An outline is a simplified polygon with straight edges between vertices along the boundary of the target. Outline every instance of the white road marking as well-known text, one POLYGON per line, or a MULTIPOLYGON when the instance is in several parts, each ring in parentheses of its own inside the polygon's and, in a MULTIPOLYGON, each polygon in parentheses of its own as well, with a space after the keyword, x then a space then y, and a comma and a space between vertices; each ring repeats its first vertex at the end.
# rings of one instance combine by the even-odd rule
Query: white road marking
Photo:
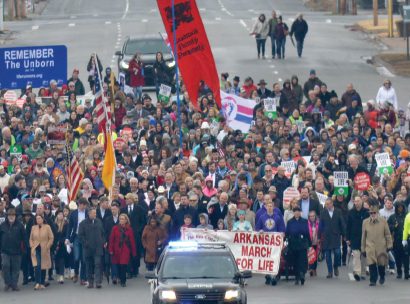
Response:
POLYGON ((69 17, 71 18, 69 19, 76 19, 78 17, 74 15, 73 15, 69 17))
POLYGON ((206 11, 206 8, 199 8, 199 11, 204 12, 206 11))
POLYGON ((376 69, 379 74, 386 77, 395 77, 395 75, 389 71, 386 67, 382 66, 383 67, 377 67, 376 69))
POLYGON ((221 17, 216 17, 215 20, 217 21, 221 21, 222 20, 221 17))
POLYGON ((92 17, 98 17, 100 15, 96 13, 92 15, 94 16, 92 17))
POLYGON ((248 12, 254 12, 254 9, 249 9, 248 12))
POLYGON ((67 25, 70 27, 75 27, 75 23, 71 23, 67 25))
POLYGON ((282 82, 282 78, 278 78, 278 81, 281 82, 282 82))
POLYGON ((39 25, 34 25, 33 27, 32 25, 32 30, 38 30, 39 29, 39 25))
POLYGON ((118 56, 115 55, 113 55, 112 58, 114 59, 118 56))
POLYGON ((275 65, 271 65, 268 67, 272 68, 275 68, 275 65))
POLYGON ((272 72, 276 75, 280 72, 277 71, 272 72))
POLYGON ((126 2, 126 4, 124 12, 121 18, 122 19, 124 20, 126 17, 128 13, 129 9, 129 0, 125 0, 126 2))
POLYGON ((222 11, 228 15, 232 17, 233 16, 234 16, 230 11, 226 9, 226 8, 222 2, 222 0, 218 0, 219 5, 222 11))
POLYGON ((150 10, 150 13, 154 13, 158 10, 154 8, 150 10))
POLYGON ((332 23, 332 20, 330 19, 326 19, 326 23, 332 23))
POLYGON ((292 23, 295 19, 293 18, 288 18, 288 21, 292 23))
POLYGON ((248 28, 246 23, 243 19, 239 19, 241 20, 239 21, 242 26, 246 29, 248 30, 248 28))
POLYGON ((108 25, 112 23, 111 21, 106 21, 105 24, 108 25))
POLYGON ((147 23, 148 21, 148 19, 142 19, 141 22, 143 23, 147 23))

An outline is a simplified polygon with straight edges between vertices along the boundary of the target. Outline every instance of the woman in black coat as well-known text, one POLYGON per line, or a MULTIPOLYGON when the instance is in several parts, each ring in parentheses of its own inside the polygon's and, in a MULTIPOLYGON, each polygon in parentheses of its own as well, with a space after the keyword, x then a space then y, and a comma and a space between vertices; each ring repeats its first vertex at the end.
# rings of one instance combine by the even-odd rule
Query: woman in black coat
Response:
POLYGON ((288 251, 292 260, 296 277, 295 281, 295 285, 299 285, 299 280, 302 286, 305 281, 305 276, 308 266, 307 251, 311 244, 308 222, 307 220, 301 217, 301 208, 297 206, 293 208, 294 217, 288 221, 286 229, 286 233, 285 237, 288 242, 288 251))
POLYGON ((56 230, 54 242, 55 242, 54 247, 55 248, 54 253, 54 263, 58 277, 57 281, 59 284, 63 284, 64 280, 65 262, 68 254, 66 249, 65 240, 67 232, 68 225, 66 220, 64 216, 63 210, 57 210, 55 217, 55 222, 56 230))
POLYGON ((156 89, 156 93, 158 97, 160 84, 171 85, 172 83, 173 78, 172 80, 173 75, 171 75, 171 70, 167 65, 164 59, 163 54, 162 52, 157 52, 156 55, 156 60, 153 66, 154 70, 154 77, 156 89))

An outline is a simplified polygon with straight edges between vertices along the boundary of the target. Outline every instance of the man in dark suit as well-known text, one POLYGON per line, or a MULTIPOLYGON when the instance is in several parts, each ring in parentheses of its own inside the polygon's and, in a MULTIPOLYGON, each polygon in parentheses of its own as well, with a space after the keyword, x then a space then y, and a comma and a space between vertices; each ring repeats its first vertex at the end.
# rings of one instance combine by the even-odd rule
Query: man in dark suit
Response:
POLYGON ((121 214, 126 214, 129 218, 131 226, 133 230, 134 235, 137 249, 137 256, 131 260, 130 264, 130 268, 128 273, 129 277, 137 277, 139 273, 140 262, 141 256, 143 250, 141 238, 142 238, 142 233, 147 221, 146 214, 145 210, 138 203, 138 196, 134 193, 129 193, 125 196, 126 202, 126 206, 121 210, 121 214))
POLYGON ((267 84, 263 78, 258 84, 259 88, 257 89, 257 93, 261 100, 262 99, 269 98, 273 92, 266 88, 266 86, 267 84))
POLYGON ((340 248, 341 244, 341 238, 345 236, 346 228, 342 213, 339 209, 334 208, 334 204, 332 199, 328 198, 325 204, 325 208, 322 212, 320 217, 319 232, 319 237, 322 241, 322 249, 325 255, 327 264, 328 272, 327 278, 332 278, 334 273, 335 277, 339 275, 338 267, 340 267, 341 261, 341 252, 340 248), (333 263, 332 262, 332 251, 334 256, 333 263))
POLYGON ((184 218, 187 214, 191 215, 192 219, 192 224, 195 228, 198 224, 198 220, 199 222, 197 210, 189 205, 189 202, 187 194, 181 194, 181 202, 179 208, 175 212, 173 216, 173 230, 172 228, 173 234, 172 239, 177 240, 180 238, 180 230, 182 226, 183 224, 184 226, 184 218))
POLYGON ((216 204, 212 206, 209 217, 210 217, 210 221, 214 228, 217 228, 217 223, 219 219, 224 219, 226 216, 228 212, 228 205, 227 207, 228 199, 228 195, 226 192, 222 192, 219 197, 219 202, 216 204))
MULTIPOLYGON (((118 202, 113 201, 111 205, 111 212, 109 216, 105 216, 103 222, 103 228, 104 228, 106 248, 108 247, 109 240, 113 227, 119 223, 120 206, 118 202)), ((117 265, 111 263, 111 257, 109 254, 108 250, 103 250, 105 251, 104 256, 104 272, 109 273, 108 269, 111 269, 111 273, 113 284, 116 284, 119 276, 118 271, 117 265)))
POLYGON ((100 199, 99 205, 97 208, 97 218, 99 218, 103 223, 105 219, 111 216, 111 212, 109 204, 109 200, 107 196, 101 196, 100 199))
POLYGON ((85 261, 83 255, 83 247, 78 236, 79 224, 88 217, 88 213, 87 209, 88 203, 87 199, 81 197, 78 201, 78 209, 73 211, 70 216, 68 230, 67 228, 66 242, 65 240, 66 245, 73 244, 74 260, 74 267, 75 275, 73 281, 75 284, 78 280, 79 269, 80 271, 80 276, 81 284, 84 285, 86 284, 86 276, 85 261))
POLYGON ((135 108, 127 112, 127 116, 131 118, 133 122, 134 121, 136 122, 141 118, 145 118, 149 116, 150 114, 147 110, 143 108, 143 102, 142 100, 138 100, 136 104, 135 108))
POLYGON ((321 206, 319 202, 320 201, 315 200, 310 197, 310 191, 308 187, 303 187, 301 190, 301 198, 299 201, 299 206, 301 207, 302 213, 302 217, 306 219, 308 219, 309 212, 311 211, 315 211, 318 217, 319 215, 320 217, 321 210, 321 206))

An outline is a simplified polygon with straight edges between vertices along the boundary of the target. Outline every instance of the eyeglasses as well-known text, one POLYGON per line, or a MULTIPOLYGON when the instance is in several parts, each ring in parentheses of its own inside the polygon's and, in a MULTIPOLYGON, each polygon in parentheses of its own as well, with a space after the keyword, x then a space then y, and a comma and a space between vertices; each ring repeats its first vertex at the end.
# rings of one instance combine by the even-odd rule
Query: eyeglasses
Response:
POLYGON ((377 212, 368 212, 372 215, 373 214, 377 214, 377 212))

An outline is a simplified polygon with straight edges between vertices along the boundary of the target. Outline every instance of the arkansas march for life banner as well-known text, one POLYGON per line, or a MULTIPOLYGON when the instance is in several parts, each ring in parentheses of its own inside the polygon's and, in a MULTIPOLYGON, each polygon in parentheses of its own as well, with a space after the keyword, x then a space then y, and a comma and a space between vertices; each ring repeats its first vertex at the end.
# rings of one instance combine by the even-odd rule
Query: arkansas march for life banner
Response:
POLYGON ((222 230, 217 231, 211 230, 191 228, 181 228, 181 240, 203 242, 225 242, 232 252, 240 270, 249 270, 255 273, 277 275, 279 270, 281 253, 283 245, 283 236, 281 233, 239 232, 226 231, 222 230))
POLYGON ((173 17, 172 12, 172 0, 157 0, 157 4, 175 57, 178 57, 178 66, 180 70, 190 98, 194 105, 198 108, 197 102, 199 86, 201 79, 205 82, 215 95, 215 99, 219 108, 221 108, 220 85, 216 67, 210 45, 195 0, 174 0, 175 23, 176 37, 176 49, 174 49, 173 17))

